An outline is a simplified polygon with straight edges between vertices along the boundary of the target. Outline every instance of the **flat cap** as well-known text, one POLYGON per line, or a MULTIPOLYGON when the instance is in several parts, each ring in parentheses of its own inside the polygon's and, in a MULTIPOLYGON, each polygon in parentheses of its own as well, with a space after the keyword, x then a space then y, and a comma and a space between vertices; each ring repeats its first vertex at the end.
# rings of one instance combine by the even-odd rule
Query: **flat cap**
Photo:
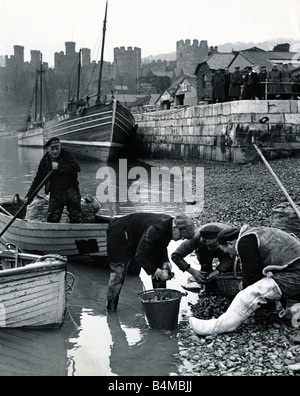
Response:
POLYGON ((53 137, 51 138, 46 142, 45 146, 46 148, 52 145, 52 144, 59 143, 60 143, 60 139, 57 137, 53 137))
POLYGON ((213 224, 206 224, 208 225, 204 225, 200 230, 200 233, 201 237, 208 240, 217 239, 217 237, 219 233, 223 228, 220 227, 220 226, 213 224))
POLYGON ((217 237, 218 243, 221 245, 225 245, 227 241, 232 241, 238 238, 240 230, 240 228, 231 228, 227 229, 220 231, 217 237))

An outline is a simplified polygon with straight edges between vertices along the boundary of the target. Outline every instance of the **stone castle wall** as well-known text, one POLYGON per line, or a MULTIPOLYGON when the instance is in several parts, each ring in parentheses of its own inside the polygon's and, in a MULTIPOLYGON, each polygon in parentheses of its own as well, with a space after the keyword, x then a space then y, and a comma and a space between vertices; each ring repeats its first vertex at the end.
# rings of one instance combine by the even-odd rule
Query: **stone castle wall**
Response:
POLYGON ((256 162, 258 155, 253 145, 254 142, 261 147, 267 159, 278 158, 300 154, 300 101, 290 100, 256 101, 238 101, 167 110, 149 113, 135 114, 136 122, 139 126, 136 137, 136 150, 141 158, 164 158, 201 159, 226 162, 243 163, 256 162), (264 117, 268 117, 269 121, 263 124, 259 121, 264 117))

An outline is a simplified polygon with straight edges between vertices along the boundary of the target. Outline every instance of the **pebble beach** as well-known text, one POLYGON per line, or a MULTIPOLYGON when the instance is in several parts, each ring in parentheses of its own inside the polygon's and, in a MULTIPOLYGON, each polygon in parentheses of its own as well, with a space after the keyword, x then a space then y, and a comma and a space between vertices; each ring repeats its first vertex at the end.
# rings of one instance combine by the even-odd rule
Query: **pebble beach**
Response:
MULTIPOLYGON (((179 367, 179 375, 191 376, 300 376, 300 323, 292 324, 291 320, 280 319, 274 310, 266 308, 260 308, 252 317, 235 332, 209 336, 199 336, 192 331, 187 320, 182 322, 177 336, 179 340, 179 352, 175 357, 179 367)), ((261 163, 242 165, 205 162, 197 162, 193 166, 203 166, 205 170, 205 191, 204 210, 200 213, 195 212, 195 220, 199 225, 209 222, 219 221, 238 226, 245 224, 256 226, 272 226, 272 209, 287 200, 265 164, 261 163)), ((300 171, 300 159, 296 157, 269 161, 270 165, 288 192, 293 201, 298 203, 300 199, 299 175, 300 171)), ((192 315, 199 318, 206 318, 217 317, 226 309, 231 300, 223 296, 208 296, 202 295, 196 304, 190 306, 192 315)))

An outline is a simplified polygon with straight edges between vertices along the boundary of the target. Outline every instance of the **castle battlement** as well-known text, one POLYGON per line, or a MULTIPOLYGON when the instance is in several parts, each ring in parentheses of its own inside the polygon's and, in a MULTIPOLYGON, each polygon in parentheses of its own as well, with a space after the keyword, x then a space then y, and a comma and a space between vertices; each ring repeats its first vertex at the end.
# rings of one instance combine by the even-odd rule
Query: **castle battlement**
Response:
POLYGON ((189 39, 185 39, 187 40, 180 40, 176 42, 176 47, 179 48, 184 48, 184 47, 188 48, 192 46, 193 47, 208 48, 208 45, 207 40, 200 40, 200 43, 198 39, 193 39, 193 42, 191 46, 191 40, 189 39))
POLYGON ((114 50, 115 55, 117 53, 124 53, 128 52, 129 53, 133 52, 136 53, 141 54, 141 48, 135 47, 134 48, 130 46, 127 49, 123 46, 119 47, 115 47, 114 50))

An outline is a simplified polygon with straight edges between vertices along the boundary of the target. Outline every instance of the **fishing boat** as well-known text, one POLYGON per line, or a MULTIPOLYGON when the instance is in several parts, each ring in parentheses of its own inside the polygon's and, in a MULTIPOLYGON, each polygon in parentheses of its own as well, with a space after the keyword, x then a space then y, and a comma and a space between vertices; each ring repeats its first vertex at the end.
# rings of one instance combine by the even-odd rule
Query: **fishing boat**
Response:
MULTIPOLYGON (((99 79, 98 80, 98 93, 87 98, 80 98, 80 92, 79 88, 80 76, 78 78, 76 99, 69 101, 65 111, 58 113, 51 119, 42 121, 41 117, 42 111, 42 94, 36 96, 39 100, 40 107, 38 120, 35 120, 27 126, 25 130, 18 133, 18 144, 21 146, 42 147, 51 137, 59 137, 64 145, 64 147, 74 153, 76 156, 93 160, 108 161, 114 161, 121 157, 128 157, 137 128, 134 117, 128 108, 123 105, 113 97, 107 102, 101 102, 101 86, 105 37, 108 1, 107 0, 103 28, 103 32, 99 79), (90 101, 95 96, 95 103, 90 105, 90 101)), ((40 91, 42 90, 42 84, 43 70, 41 61, 41 68, 38 72, 39 76, 36 83, 39 81, 40 91)), ((80 59, 82 58, 79 51, 78 73, 80 73, 81 66, 80 59)))
POLYGON ((66 283, 67 277, 67 258, 58 255, 44 256, 22 253, 13 244, 7 244, 6 249, 0 252, 0 328, 58 328, 63 325, 66 307, 66 301, 67 287, 66 283))
MULTIPOLYGON (((41 255, 54 254, 58 253, 69 258, 80 256, 86 254, 92 254, 103 258, 107 256, 106 245, 106 232, 108 225, 112 218, 107 216, 96 216, 96 223, 81 223, 77 224, 69 223, 50 223, 41 221, 27 220, 23 214, 13 222, 3 235, 2 238, 6 243, 10 242, 17 246, 24 252, 29 253, 33 253, 41 255)), ((5 228, 11 221, 16 211, 15 202, 3 202, 0 206, 0 230, 5 228)))

